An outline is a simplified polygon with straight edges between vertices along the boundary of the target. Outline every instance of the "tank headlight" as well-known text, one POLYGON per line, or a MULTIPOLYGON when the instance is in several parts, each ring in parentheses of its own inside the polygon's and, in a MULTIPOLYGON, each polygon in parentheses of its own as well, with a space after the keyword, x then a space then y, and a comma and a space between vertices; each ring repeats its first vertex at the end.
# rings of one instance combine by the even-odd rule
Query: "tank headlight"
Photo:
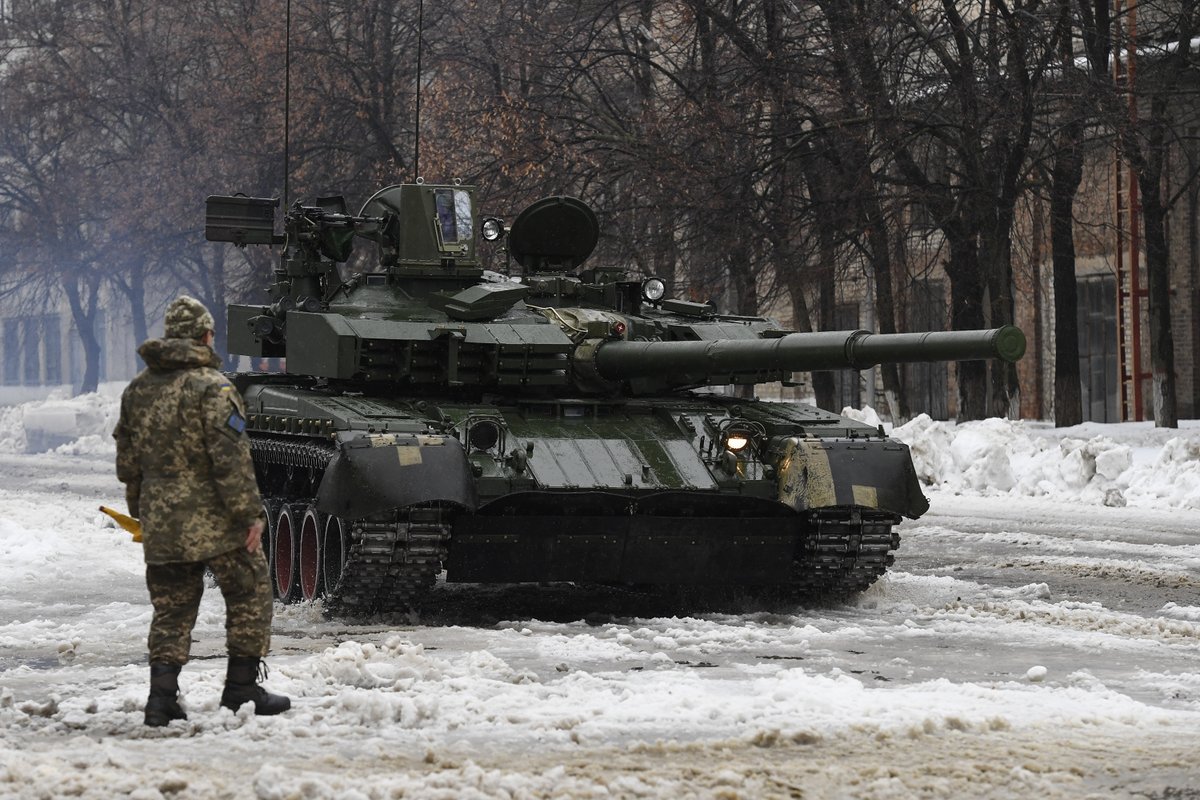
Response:
POLYGON ((468 441, 473 450, 487 451, 496 445, 500 437, 500 428, 494 421, 480 421, 471 426, 468 435, 468 441))
POLYGON ((725 439, 725 446, 728 450, 736 453, 741 451, 746 448, 750 441, 749 437, 745 433, 739 432, 730 432, 725 439))
POLYGON ((491 217, 487 217, 482 220, 481 225, 481 234, 483 239, 490 242, 500 239, 504 233, 504 224, 502 219, 491 217))
MULTIPOLYGON (((766 440, 765 431, 762 425, 746 419, 731 418, 720 428, 720 441, 726 454, 736 458, 751 457, 766 440)), ((741 412, 737 406, 730 410, 736 415, 741 412)))
POLYGON ((661 300, 665 294, 666 288, 665 284, 660 278, 649 278, 642 282, 642 292, 644 299, 652 303, 661 300))

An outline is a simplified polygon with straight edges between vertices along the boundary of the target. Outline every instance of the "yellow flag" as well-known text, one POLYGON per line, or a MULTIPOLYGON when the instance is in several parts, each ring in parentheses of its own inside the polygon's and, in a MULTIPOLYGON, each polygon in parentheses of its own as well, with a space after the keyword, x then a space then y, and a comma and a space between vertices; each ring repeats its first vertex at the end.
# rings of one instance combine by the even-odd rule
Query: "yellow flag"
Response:
POLYGON ((142 537, 141 526, 139 520, 108 507, 100 505, 99 510, 109 516, 122 528, 132 534, 132 540, 139 543, 142 542, 142 537))

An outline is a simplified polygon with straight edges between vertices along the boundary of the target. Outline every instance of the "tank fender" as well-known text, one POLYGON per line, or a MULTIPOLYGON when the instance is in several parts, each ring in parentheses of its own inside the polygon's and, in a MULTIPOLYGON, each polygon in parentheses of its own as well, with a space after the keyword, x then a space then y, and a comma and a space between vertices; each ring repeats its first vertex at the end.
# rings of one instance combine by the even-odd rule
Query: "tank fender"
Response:
POLYGON ((356 519, 415 504, 448 502, 474 511, 478 504, 476 489, 464 448, 458 440, 451 437, 419 434, 363 434, 342 441, 326 469, 318 489, 316 507, 320 512, 348 519, 356 519))
POLYGON ((799 511, 839 506, 856 506, 891 512, 915 519, 927 511, 930 505, 921 491, 908 446, 898 441, 844 440, 823 440, 789 437, 782 440, 777 472, 780 501, 799 511))

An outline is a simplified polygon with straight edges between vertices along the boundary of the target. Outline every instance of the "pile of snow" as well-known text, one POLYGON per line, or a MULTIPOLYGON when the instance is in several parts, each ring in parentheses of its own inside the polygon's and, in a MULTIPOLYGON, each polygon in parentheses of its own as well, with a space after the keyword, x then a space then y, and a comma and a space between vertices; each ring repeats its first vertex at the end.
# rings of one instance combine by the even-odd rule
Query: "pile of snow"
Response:
POLYGON ((101 387, 101 391, 69 397, 66 390, 56 390, 47 398, 0 409, 0 453, 40 452, 50 450, 67 455, 101 455, 113 452, 114 446, 111 434, 119 415, 119 398, 125 384, 110 384, 101 387))
MULTIPOLYGON (((923 414, 891 432, 897 438, 909 444, 919 479, 930 487, 963 494, 1045 497, 1112 506, 1200 508, 1200 424, 1189 420, 1177 429, 1159 429, 1148 422, 1111 424, 1092 423, 1056 430, 1048 423, 991 419, 960 424, 934 421, 923 414)), ((869 422, 874 413, 854 413, 869 422)))

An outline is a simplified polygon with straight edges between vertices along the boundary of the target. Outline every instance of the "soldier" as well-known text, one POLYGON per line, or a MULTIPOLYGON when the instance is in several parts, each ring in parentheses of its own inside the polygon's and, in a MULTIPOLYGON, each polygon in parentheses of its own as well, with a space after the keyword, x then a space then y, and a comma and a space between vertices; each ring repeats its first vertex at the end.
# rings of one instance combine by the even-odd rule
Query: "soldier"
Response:
POLYGON ((278 714, 291 708, 289 698, 267 692, 258 683, 261 659, 268 652, 273 603, 267 564, 261 546, 263 523, 240 394, 218 370, 221 361, 212 349, 214 319, 199 300, 181 295, 167 307, 164 338, 148 340, 137 350, 147 365, 123 393, 119 422, 113 434, 117 444, 117 478, 125 484, 129 511, 142 525, 147 584, 154 609, 149 635, 150 691, 145 710, 145 725, 162 726, 187 717, 178 702, 178 674, 189 657, 191 636, 203 590, 205 566, 212 570, 225 600, 228 668, 221 704, 236 711, 244 702, 253 702, 256 715, 278 714))

